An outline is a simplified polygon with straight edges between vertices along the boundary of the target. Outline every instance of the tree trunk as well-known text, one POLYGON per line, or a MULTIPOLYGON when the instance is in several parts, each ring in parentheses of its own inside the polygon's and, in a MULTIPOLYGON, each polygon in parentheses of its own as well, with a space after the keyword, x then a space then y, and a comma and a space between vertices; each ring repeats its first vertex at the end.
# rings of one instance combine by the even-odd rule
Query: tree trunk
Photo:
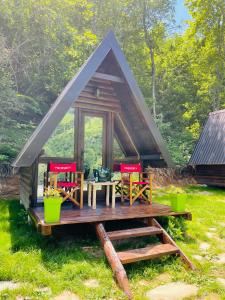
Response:
POLYGON ((148 32, 147 19, 147 5, 145 1, 143 4, 143 25, 145 41, 148 47, 150 52, 151 68, 151 72, 152 90, 152 94, 153 106, 152 104, 153 110, 153 116, 155 120, 156 118, 156 69, 154 57, 154 41, 149 31, 148 32))
POLYGON ((156 70, 154 56, 154 51, 153 47, 150 47, 150 51, 151 67, 151 71, 152 87, 152 91, 153 107, 153 116, 155 120, 156 118, 156 70))

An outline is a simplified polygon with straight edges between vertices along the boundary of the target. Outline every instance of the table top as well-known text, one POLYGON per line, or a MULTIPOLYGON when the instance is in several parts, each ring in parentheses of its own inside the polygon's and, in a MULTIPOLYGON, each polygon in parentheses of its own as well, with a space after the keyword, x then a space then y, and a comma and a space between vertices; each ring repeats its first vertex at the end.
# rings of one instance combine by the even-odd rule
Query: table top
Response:
POLYGON ((89 181, 88 184, 94 185, 98 185, 99 187, 99 185, 103 186, 106 185, 104 186, 110 185, 114 185, 118 184, 114 181, 110 181, 102 182, 89 181))

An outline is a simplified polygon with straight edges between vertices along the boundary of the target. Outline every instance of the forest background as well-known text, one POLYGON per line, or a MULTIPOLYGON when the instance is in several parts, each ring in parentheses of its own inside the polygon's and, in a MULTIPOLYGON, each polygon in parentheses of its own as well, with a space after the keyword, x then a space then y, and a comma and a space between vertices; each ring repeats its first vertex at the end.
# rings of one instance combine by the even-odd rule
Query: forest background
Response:
MULTIPOLYGON (((177 165, 185 165, 188 161, 207 115, 211 111, 225 108, 225 0, 185 0, 190 18, 184 31, 177 30, 175 19, 175 1, 169 0, 41 0, 0 0, 0 163, 10 163, 14 158, 28 137, 40 121, 65 85, 75 74, 110 28, 114 31, 147 102, 166 142, 173 159, 177 165)), ((94 126, 89 130, 94 132, 94 126)))

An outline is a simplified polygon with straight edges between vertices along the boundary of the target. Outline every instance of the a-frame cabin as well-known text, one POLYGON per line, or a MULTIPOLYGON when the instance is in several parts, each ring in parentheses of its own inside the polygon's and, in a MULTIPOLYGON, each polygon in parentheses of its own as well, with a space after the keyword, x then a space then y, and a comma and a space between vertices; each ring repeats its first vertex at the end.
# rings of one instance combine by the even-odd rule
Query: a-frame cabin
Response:
POLYGON ((21 182, 21 201, 26 208, 35 207, 37 203, 37 197, 38 167, 39 163, 47 164, 50 161, 57 161, 61 162, 76 161, 80 170, 83 170, 85 146, 85 116, 101 117, 102 121, 102 165, 106 167, 112 168, 113 164, 120 161, 141 162, 144 167, 148 166, 155 167, 167 167, 172 165, 170 157, 161 135, 153 120, 149 109, 146 104, 142 94, 134 78, 126 60, 113 33, 109 32, 105 38, 81 68, 75 77, 66 86, 34 132, 29 139, 13 163, 13 167, 19 170, 21 182), (74 151, 72 155, 66 154, 62 157, 48 156, 42 151, 45 144, 51 136, 69 109, 73 109, 74 117, 74 136, 71 136, 74 146, 74 151), (114 139, 116 139, 122 151, 123 155, 123 159, 115 157, 113 147, 114 139))
MULTIPOLYGON (((125 58, 113 33, 109 32, 101 43, 80 69, 76 76, 69 82, 27 142, 13 164, 14 169, 18 171, 20 178, 20 199, 32 218, 43 234, 51 234, 52 227, 66 224, 91 223, 96 225, 96 230, 104 248, 107 256, 120 284, 130 298, 131 296, 125 271, 121 264, 176 253, 192 268, 194 267, 177 246, 161 227, 154 218, 158 216, 176 216, 181 215, 190 220, 192 214, 185 212, 179 213, 173 212, 169 206, 154 203, 154 199, 152 205, 141 203, 132 206, 122 205, 120 199, 116 200, 116 208, 105 207, 101 201, 97 201, 97 209, 94 210, 87 205, 87 199, 84 200, 84 205, 83 209, 75 208, 66 203, 62 206, 60 223, 45 224, 43 210, 43 188, 40 196, 41 178, 41 168, 45 167, 51 161, 60 163, 76 161, 80 171, 84 170, 86 147, 92 143, 93 136, 89 136, 90 140, 86 141, 86 119, 101 120, 100 147, 94 144, 99 150, 93 149, 92 153, 99 152, 98 156, 100 164, 111 169, 115 163, 124 162, 140 162, 144 168, 148 166, 155 167, 168 167, 173 165, 161 135, 153 120, 150 111, 136 82, 125 58), (160 235, 162 244, 144 250, 116 253, 110 240, 147 235, 160 235), (62 131, 60 137, 54 145, 52 150, 59 149, 60 156, 49 154, 45 146, 69 110, 70 111, 69 126, 67 133, 67 143, 70 144, 70 150, 64 147, 62 131), (149 225, 147 227, 106 233, 101 222, 116 220, 130 220, 139 219, 149 225), (115 140, 121 151, 120 155, 114 150, 115 140), (60 154, 64 148, 64 156, 60 154)), ((98 191, 97 198, 101 198, 103 191, 98 191)), ((93 159, 89 157, 89 162, 93 163, 93 159)), ((89 123, 89 129, 93 126, 89 123)))

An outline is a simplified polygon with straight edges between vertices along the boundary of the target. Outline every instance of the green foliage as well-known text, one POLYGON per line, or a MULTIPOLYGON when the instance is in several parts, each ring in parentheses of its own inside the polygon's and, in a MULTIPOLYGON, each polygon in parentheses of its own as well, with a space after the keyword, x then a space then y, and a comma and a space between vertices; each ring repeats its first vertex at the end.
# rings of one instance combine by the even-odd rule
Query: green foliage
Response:
POLYGON ((51 198, 58 197, 56 198, 60 197, 60 193, 59 191, 54 189, 55 188, 50 188, 44 192, 44 197, 51 198))
MULTIPOLYGON (((81 65, 88 56, 96 43, 96 36, 90 30, 89 22, 92 17, 91 5, 86 1, 22 1, 16 2, 12 0, 7 0, 7 6, 5 1, 0 1, 0 49, 1 54, 0 63, 0 135, 1 143, 9 145, 17 152, 44 115, 60 91, 76 72, 81 65)), ((11 161, 15 155, 8 157, 1 154, 1 160, 11 161)))
POLYGON ((176 240, 184 240, 187 228, 187 226, 184 218, 181 217, 177 218, 173 217, 169 217, 168 220, 168 224, 166 228, 166 230, 171 237, 176 240))

